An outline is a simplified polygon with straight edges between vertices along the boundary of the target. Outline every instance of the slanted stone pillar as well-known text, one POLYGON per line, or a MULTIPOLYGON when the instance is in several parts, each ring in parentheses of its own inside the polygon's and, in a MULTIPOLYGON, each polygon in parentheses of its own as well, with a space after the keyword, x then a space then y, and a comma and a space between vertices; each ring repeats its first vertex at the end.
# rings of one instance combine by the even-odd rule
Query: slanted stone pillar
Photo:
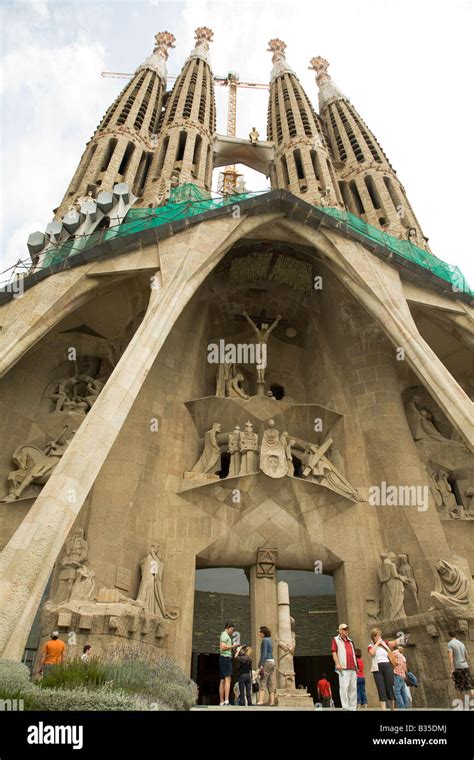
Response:
POLYGON ((276 566, 278 552, 275 548, 262 547, 257 550, 257 562, 250 569, 251 628, 252 634, 252 646, 254 654, 253 660, 257 666, 260 655, 260 641, 259 630, 260 626, 265 625, 269 627, 274 638, 277 631, 278 618, 277 605, 277 589, 276 566))

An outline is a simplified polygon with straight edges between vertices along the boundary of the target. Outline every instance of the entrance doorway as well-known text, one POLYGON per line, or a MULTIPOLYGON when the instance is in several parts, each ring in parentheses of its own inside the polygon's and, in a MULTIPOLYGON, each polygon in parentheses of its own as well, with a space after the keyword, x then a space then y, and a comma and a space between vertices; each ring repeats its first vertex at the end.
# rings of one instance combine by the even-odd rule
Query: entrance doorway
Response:
MULTIPOLYGON (((230 622, 234 623, 236 640, 250 646, 251 638, 249 582, 243 569, 233 568, 201 568, 196 570, 195 595, 193 630, 193 644, 191 676, 198 686, 198 705, 219 705, 219 640, 226 623, 230 622)), ((230 700, 233 704, 233 689, 236 679, 235 671, 231 686, 230 700)))

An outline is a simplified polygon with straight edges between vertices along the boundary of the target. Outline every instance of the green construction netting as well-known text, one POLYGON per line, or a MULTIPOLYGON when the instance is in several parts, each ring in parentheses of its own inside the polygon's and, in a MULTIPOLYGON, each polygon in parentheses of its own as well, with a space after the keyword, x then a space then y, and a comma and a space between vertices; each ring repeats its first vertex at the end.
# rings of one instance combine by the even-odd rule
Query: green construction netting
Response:
POLYGON ((465 277, 457 266, 448 264, 431 253, 415 245, 410 241, 396 238, 370 225, 350 212, 344 211, 335 208, 317 207, 325 213, 344 222, 348 227, 381 245, 388 248, 404 258, 416 263, 435 274, 442 279, 450 283, 454 292, 466 292, 474 295, 465 277))
MULTIPOLYGON (((165 206, 154 208, 138 208, 130 210, 121 224, 111 228, 94 232, 88 236, 69 240, 53 250, 47 251, 40 266, 49 267, 58 264, 70 255, 89 250, 103 242, 126 237, 151 228, 197 215, 213 209, 235 204, 245 199, 265 194, 267 190, 257 193, 248 192, 226 197, 213 197, 205 191, 190 183, 172 189, 169 202, 165 206)), ((473 294, 467 281, 457 266, 450 265, 407 240, 400 240, 368 224, 351 213, 334 208, 318 207, 321 212, 342 222, 358 233, 431 272, 450 284, 454 292, 465 292, 473 294)))
POLYGON ((167 223, 173 222, 207 212, 212 209, 234 204, 247 198, 265 194, 267 190, 256 193, 247 192, 225 198, 221 196, 213 197, 207 192, 190 183, 172 189, 169 202, 164 206, 153 208, 144 208, 130 209, 123 222, 119 225, 103 230, 99 230, 88 236, 69 240, 53 250, 47 251, 40 266, 49 267, 59 263, 71 254, 89 250, 103 242, 125 237, 167 223))

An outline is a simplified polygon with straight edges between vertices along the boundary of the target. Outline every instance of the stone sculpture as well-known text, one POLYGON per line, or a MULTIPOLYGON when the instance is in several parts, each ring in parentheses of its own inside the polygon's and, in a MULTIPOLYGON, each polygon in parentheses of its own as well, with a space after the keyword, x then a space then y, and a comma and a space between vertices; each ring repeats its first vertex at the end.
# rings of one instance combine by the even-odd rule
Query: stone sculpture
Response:
POLYGON ((96 597, 97 590, 95 578, 95 574, 91 567, 86 564, 80 564, 76 570, 76 578, 70 594, 70 600, 92 600, 96 597))
POLYGON ((154 615, 158 615, 164 619, 167 618, 162 586, 164 565, 160 555, 160 548, 156 545, 152 545, 150 549, 150 553, 143 559, 140 566, 141 572, 141 580, 136 602, 142 602, 146 613, 154 615))
POLYGON ((286 431, 281 434, 280 441, 283 446, 284 447, 287 465, 287 474, 293 476, 294 474, 294 467, 292 455, 292 448, 295 444, 295 440, 290 438, 289 434, 286 431))
POLYGON ((241 466, 241 460, 242 456, 241 451, 241 429, 237 424, 229 435, 228 450, 230 454, 229 477, 235 477, 240 474, 241 466))
POLYGON ((263 361, 260 365, 257 365, 257 391, 258 395, 264 395, 265 375, 265 367, 267 356, 267 344, 270 335, 277 326, 281 319, 281 315, 278 315, 274 321, 270 326, 266 323, 261 323, 261 327, 260 330, 250 317, 246 311, 244 311, 243 316, 252 328, 256 336, 260 350, 260 356, 263 361))
POLYGON ((420 607, 418 597, 418 589, 413 570, 409 562, 407 554, 401 554, 397 556, 399 561, 398 570, 401 577, 406 579, 404 587, 404 607, 407 615, 412 615, 420 613, 420 607))
POLYGON ((216 473, 220 466, 221 454, 220 446, 217 439, 221 431, 221 423, 213 423, 211 430, 205 432, 204 439, 204 449, 199 459, 194 466, 191 471, 185 472, 185 478, 199 478, 215 480, 220 479, 216 473))
POLYGON ((259 133, 254 126, 252 129, 250 133, 249 134, 249 139, 252 145, 256 145, 259 139, 259 133))
POLYGON ((226 384, 226 395, 231 398, 241 398, 246 400, 250 397, 246 394, 242 386, 244 379, 243 373, 238 372, 234 377, 229 378, 226 384))
POLYGON ((94 378, 86 374, 80 374, 72 378, 63 378, 55 382, 52 392, 48 395, 53 402, 55 402, 54 411, 58 412, 63 411, 76 412, 86 414, 95 402, 104 386, 104 382, 98 378, 94 378))
POLYGON ((216 378, 216 397, 225 397, 227 392, 227 384, 236 375, 236 364, 229 362, 219 363, 216 378))
POLYGON ((258 452, 259 450, 258 435, 254 432, 252 423, 249 420, 245 425, 245 430, 241 432, 240 439, 241 462, 240 471, 240 475, 247 475, 255 473, 258 471, 258 452))
POLYGON ((418 408, 422 398, 418 395, 415 395, 408 404, 406 408, 407 412, 407 418, 411 432, 415 441, 431 440, 464 449, 468 449, 462 441, 445 438, 435 426, 432 415, 427 409, 418 408))
POLYGON ((87 558, 88 550, 88 543, 84 537, 84 529, 78 527, 69 537, 66 542, 64 552, 60 562, 58 578, 58 587, 54 599, 58 602, 64 602, 70 599, 73 586, 76 580, 78 568, 83 565, 87 558))
POLYGON ((311 444, 304 454, 304 462, 303 477, 308 478, 329 489, 349 499, 357 501, 359 497, 357 492, 328 458, 325 454, 331 446, 333 442, 330 437, 319 448, 315 445, 311 444))
POLYGON ((271 419, 268 422, 268 428, 264 431, 260 451, 260 469, 268 476, 274 478, 281 478, 288 474, 288 470, 287 455, 284 443, 281 442, 279 432, 275 427, 275 421, 271 419))
POLYGON ((8 474, 9 492, 0 502, 11 502, 19 499, 27 487, 32 484, 44 485, 48 480, 73 437, 74 433, 66 425, 56 439, 49 441, 43 449, 29 444, 18 447, 13 454, 12 459, 17 468, 8 474), (68 430, 68 436, 64 442, 59 442, 68 430))
POLYGON ((435 566, 438 576, 437 589, 431 593, 435 608, 456 607, 466 607, 470 605, 469 590, 469 581, 464 572, 453 564, 444 560, 439 560, 435 566))
POLYGON ((380 556, 382 562, 377 573, 381 584, 381 620, 392 620, 406 616, 404 605, 404 592, 405 580, 399 573, 396 563, 396 555, 391 552, 384 552, 380 556))

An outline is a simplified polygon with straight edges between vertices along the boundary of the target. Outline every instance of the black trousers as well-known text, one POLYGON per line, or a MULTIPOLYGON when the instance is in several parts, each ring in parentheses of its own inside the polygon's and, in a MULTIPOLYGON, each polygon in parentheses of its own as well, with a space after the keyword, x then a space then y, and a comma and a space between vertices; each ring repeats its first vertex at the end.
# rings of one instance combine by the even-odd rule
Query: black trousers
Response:
POLYGON ((248 706, 252 705, 252 688, 251 673, 240 675, 238 680, 239 686, 239 706, 245 706, 245 694, 247 698, 247 704, 248 706))
POLYGON ((379 670, 373 673, 376 686, 378 692, 379 700, 387 702, 395 700, 393 688, 394 682, 394 673, 393 668, 390 662, 382 662, 378 664, 379 670))

